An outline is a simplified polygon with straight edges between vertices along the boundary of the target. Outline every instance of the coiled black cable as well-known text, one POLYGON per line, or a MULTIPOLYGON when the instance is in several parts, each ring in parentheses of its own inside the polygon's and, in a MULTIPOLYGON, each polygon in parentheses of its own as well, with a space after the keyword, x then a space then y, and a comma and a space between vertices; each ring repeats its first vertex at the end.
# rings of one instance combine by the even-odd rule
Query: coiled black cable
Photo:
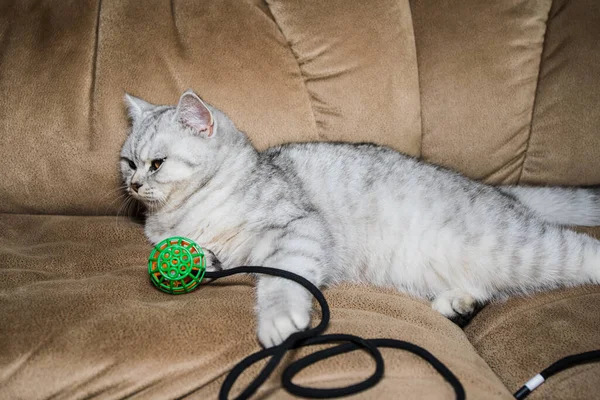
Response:
MULTIPOLYGON (((230 371, 221 387, 219 395, 219 400, 227 400, 232 387, 243 372, 258 361, 270 356, 270 359, 255 378, 238 396, 235 400, 248 399, 261 386, 274 370, 288 351, 300 347, 330 343, 343 343, 308 355, 291 363, 282 373, 282 386, 291 394, 307 398, 332 398, 351 395, 370 388, 382 379, 384 372, 384 361, 378 347, 395 348, 408 351, 427 361, 454 389, 456 399, 465 400, 465 391, 457 377, 438 359, 422 347, 401 340, 380 338, 376 339, 364 339, 355 335, 343 334, 334 334, 322 335, 330 321, 330 309, 322 292, 308 280, 291 272, 274 268, 255 266, 243 266, 227 270, 206 272, 204 277, 213 280, 242 273, 263 274, 280 277, 291 280, 301 285, 315 297, 321 309, 321 320, 318 325, 305 331, 294 333, 280 345, 261 350, 248 356, 241 361, 230 371), (374 373, 363 381, 349 386, 329 389, 314 388, 298 385, 292 382, 295 375, 309 366, 325 359, 362 348, 368 352, 374 360, 376 364, 374 373)), ((517 399, 523 399, 551 376, 576 365, 600 361, 600 349, 565 357, 557 361, 530 380, 513 395, 517 399)))
POLYGON ((414 344, 394 339, 364 339, 355 335, 341 334, 322 335, 330 321, 330 309, 322 292, 308 280, 291 272, 274 268, 254 266, 244 266, 230 269, 205 273, 205 277, 213 280, 242 273, 263 274, 280 277, 291 280, 301 285, 315 297, 321 309, 321 320, 317 326, 304 331, 294 333, 280 345, 258 351, 241 360, 229 373, 221 387, 219 395, 219 400, 227 400, 233 386, 240 375, 253 364, 267 357, 271 358, 250 384, 235 399, 249 399, 265 381, 281 361, 287 351, 305 346, 329 343, 344 343, 308 355, 291 363, 282 374, 282 386, 293 395, 311 398, 331 398, 351 395, 370 388, 380 381, 384 373, 384 361, 378 347, 395 348, 408 351, 427 361, 454 389, 456 399, 465 399, 465 391, 457 377, 440 361, 425 349, 414 344), (323 389, 301 386, 292 382, 293 377, 303 369, 322 360, 358 349, 365 349, 376 362, 375 372, 364 381, 345 387, 323 389))

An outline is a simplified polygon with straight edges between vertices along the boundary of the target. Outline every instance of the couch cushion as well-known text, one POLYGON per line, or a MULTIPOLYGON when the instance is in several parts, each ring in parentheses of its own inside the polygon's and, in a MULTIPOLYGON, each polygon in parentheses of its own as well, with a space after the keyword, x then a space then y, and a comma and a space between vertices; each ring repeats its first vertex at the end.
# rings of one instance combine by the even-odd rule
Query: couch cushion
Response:
POLYGON ((429 161, 459 170, 472 177, 496 183, 517 182, 525 156, 548 12, 552 0, 499 0, 491 2, 486 0, 465 1, 459 0, 439 1, 415 0, 412 2, 422 98, 422 113, 423 127, 422 156, 429 161))
MULTIPOLYGON (((228 370, 245 356, 259 349, 255 336, 253 287, 250 278, 226 279, 184 296, 171 296, 155 290, 147 279, 145 261, 150 250, 139 225, 113 217, 26 216, 0 214, 0 327, 0 398, 82 398, 94 395, 104 398, 170 398, 190 394, 192 398, 214 398, 228 370)), ((391 291, 360 286, 345 286, 325 291, 333 311, 330 332, 346 332, 369 337, 393 337, 420 344, 438 357, 458 376, 471 398, 510 399, 510 394, 473 348, 461 330, 421 302, 415 301, 391 291)), ((383 349, 386 365, 385 380, 360 398, 385 398, 402 393, 405 399, 453 398, 452 390, 433 369, 412 355, 400 351, 383 349)), ((320 386, 343 385, 368 376, 373 367, 366 355, 356 352, 315 365, 297 377, 298 382, 320 386)), ((267 398, 289 398, 280 388, 277 377, 272 377, 262 390, 267 398)), ((248 382, 250 376, 244 375, 242 381, 248 382)))
MULTIPOLYGON (((541 294, 528 298, 523 297, 513 298, 504 303, 491 305, 484 308, 465 330, 472 344, 513 393, 520 388, 524 383, 562 357, 581 352, 600 349, 600 289, 596 285, 578 288, 559 290, 541 294)), ((530 399, 597 399, 600 388, 600 362, 567 369, 551 378, 530 395, 530 399)))
POLYGON ((273 2, 273 15, 265 1, 214 0, 194 1, 137 0, 99 1, 0 1, 0 134, 3 140, 0 156, 5 167, 0 184, 0 212, 108 215, 117 213, 118 154, 127 132, 126 111, 122 101, 125 90, 154 103, 174 104, 183 90, 192 87, 207 101, 227 112, 241 129, 247 132, 258 148, 294 141, 324 140, 369 141, 387 144, 417 156, 420 149, 420 111, 416 59, 408 1, 377 0, 377 6, 359 1, 317 2, 273 2))
POLYGON ((539 78, 527 156, 524 162, 521 178, 522 183, 585 185, 600 183, 600 158, 598 152, 600 148, 600 93, 598 79, 600 75, 600 47, 597 40, 600 35, 600 3, 596 0, 580 0, 575 2, 567 0, 554 0, 549 16, 540 66, 539 78))
POLYGON ((456 169, 470 176, 496 183, 522 183, 575 185, 580 184, 598 184, 600 180, 600 135, 595 134, 600 130, 600 92, 597 88, 600 71, 600 49, 597 39, 600 33, 600 2, 593 0, 578 1, 552 0, 455 0, 441 1, 411 0, 417 50, 423 125, 422 154, 426 160, 456 169))
POLYGON ((324 140, 361 142, 368 141, 390 146, 414 156, 420 155, 421 140, 420 99, 413 25, 409 0, 381 0, 359 1, 337 0, 324 1, 316 0, 271 0, 269 4, 274 18, 286 38, 304 76, 307 91, 320 135, 324 140))
POLYGON ((301 74, 296 61, 280 31, 267 10, 250 2, 213 0, 195 1, 134 0, 102 1, 25 0, 0 2, 1 55, 0 60, 0 131, 3 141, 0 152, 5 168, 0 184, 0 212, 83 214, 114 214, 118 208, 114 200, 117 195, 119 150, 126 135, 127 121, 122 95, 127 91, 156 103, 175 103, 183 90, 191 86, 208 101, 230 113, 236 122, 250 133, 259 147, 289 139, 308 140, 317 138, 317 132, 301 74))

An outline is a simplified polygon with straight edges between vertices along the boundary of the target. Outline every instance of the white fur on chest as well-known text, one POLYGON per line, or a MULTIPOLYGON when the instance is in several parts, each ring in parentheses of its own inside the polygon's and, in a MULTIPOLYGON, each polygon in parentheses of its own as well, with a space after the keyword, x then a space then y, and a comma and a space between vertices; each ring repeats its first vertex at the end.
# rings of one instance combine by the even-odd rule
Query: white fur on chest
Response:
POLYGON ((174 213, 158 213, 147 218, 146 225, 146 235, 154 243, 172 236, 182 236, 192 239, 202 247, 212 251, 222 263, 228 266, 245 264, 256 241, 256 235, 251 234, 248 229, 249 222, 240 218, 238 213, 234 212, 225 203, 219 207, 206 207, 198 206, 190 208, 186 208, 174 213), (172 221, 179 221, 175 225, 172 221))

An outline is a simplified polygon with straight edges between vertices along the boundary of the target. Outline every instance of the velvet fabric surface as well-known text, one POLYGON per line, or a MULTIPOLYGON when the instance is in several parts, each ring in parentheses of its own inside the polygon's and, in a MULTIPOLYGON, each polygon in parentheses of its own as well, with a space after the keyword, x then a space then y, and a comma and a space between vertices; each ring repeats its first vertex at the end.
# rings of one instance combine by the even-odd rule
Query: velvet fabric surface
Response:
MULTIPOLYGON (((214 398, 226 374, 240 359, 259 348, 255 335, 253 281, 249 278, 231 278, 175 298, 156 291, 148 282, 144 266, 150 249, 140 225, 123 206, 117 162, 128 125, 123 99, 125 91, 158 104, 174 104, 182 91, 191 87, 207 101, 226 112, 259 149, 282 143, 304 141, 376 142, 491 183, 600 185, 600 3, 594 0, 457 0, 435 1, 411 0, 143 0, 0 0, 0 159, 3 167, 0 193, 0 399, 145 398, 214 398)), ((594 286, 560 290, 487 306, 463 332, 424 303, 387 289, 345 285, 324 291, 333 308, 330 331, 413 341, 439 357, 461 379, 469 399, 506 399, 526 381, 559 357, 600 347, 600 289, 594 286)), ((384 381, 356 398, 452 399, 452 389, 426 363, 398 350, 382 350, 387 363, 384 381)), ((568 370, 549 380, 530 399, 594 399, 600 390, 600 365, 592 364, 568 370)), ((318 364, 298 375, 297 382, 324 387, 347 384, 369 375, 373 366, 364 353, 356 352, 318 364)), ((275 375, 264 386, 256 398, 288 398, 275 375)))

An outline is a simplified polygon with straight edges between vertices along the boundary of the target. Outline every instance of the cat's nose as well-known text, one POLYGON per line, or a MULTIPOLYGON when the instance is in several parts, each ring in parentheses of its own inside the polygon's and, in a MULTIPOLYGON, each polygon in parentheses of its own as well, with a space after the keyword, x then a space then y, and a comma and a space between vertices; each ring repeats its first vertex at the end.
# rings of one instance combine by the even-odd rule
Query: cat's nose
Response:
POLYGON ((136 192, 137 193, 139 189, 142 185, 141 183, 131 183, 131 186, 132 190, 136 192))

